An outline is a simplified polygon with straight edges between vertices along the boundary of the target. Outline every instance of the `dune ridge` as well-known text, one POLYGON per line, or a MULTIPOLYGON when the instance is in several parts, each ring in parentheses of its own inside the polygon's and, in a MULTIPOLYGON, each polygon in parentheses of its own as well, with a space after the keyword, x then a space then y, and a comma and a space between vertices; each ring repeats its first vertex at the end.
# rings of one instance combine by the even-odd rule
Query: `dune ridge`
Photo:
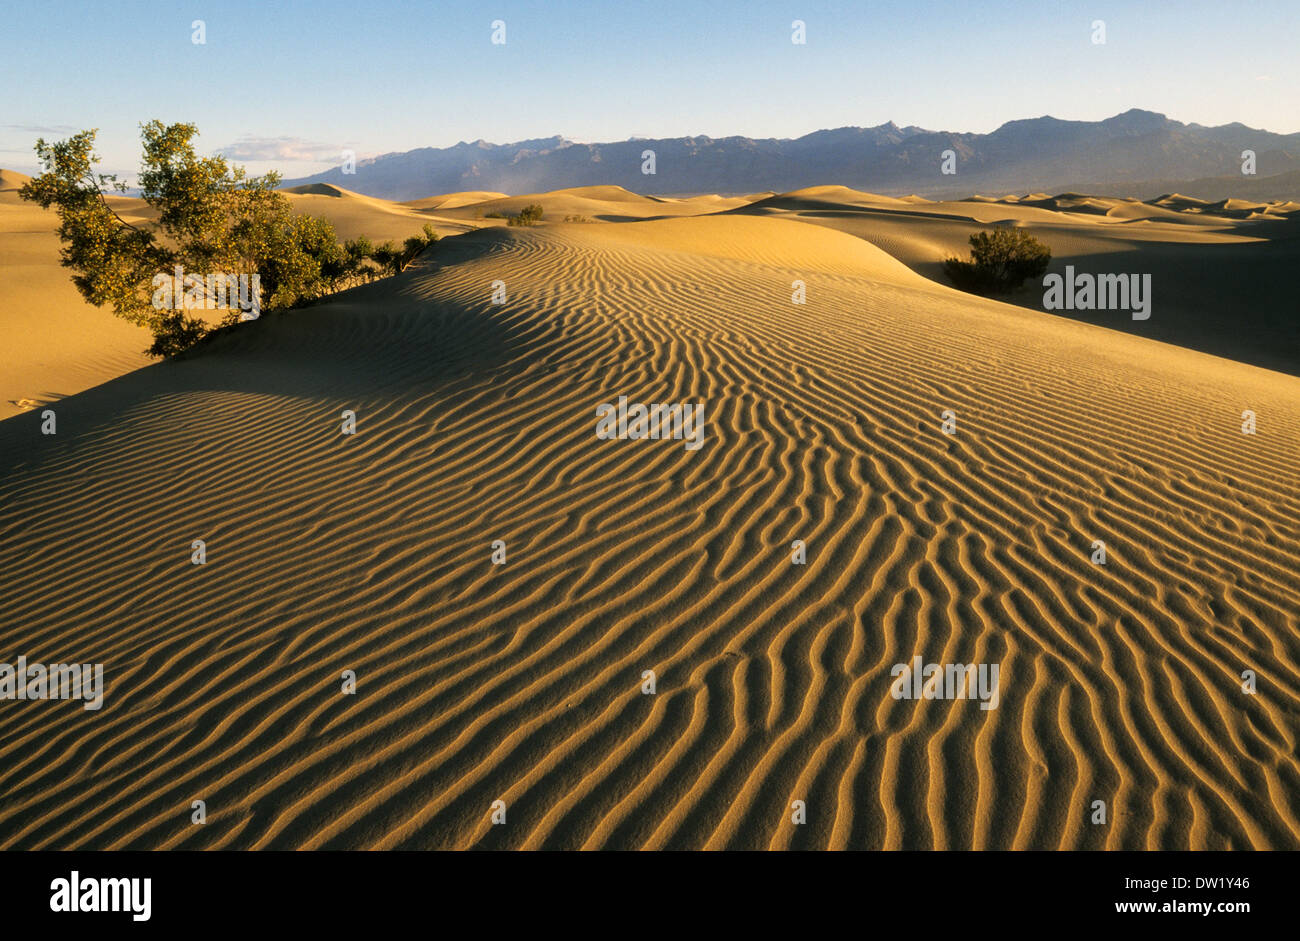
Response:
POLYGON ((795 219, 730 214, 629 223, 477 231, 434 247, 403 274, 217 338, 200 355, 140 370, 60 402, 58 436, 40 437, 35 414, 0 422, 0 585, 8 656, 105 662, 110 687, 98 714, 61 702, 0 709, 0 846, 7 848, 813 848, 1299 848, 1300 571, 1300 378, 949 291, 862 238, 795 219), (593 409, 623 393, 635 401, 706 403, 706 445, 694 454, 671 442, 597 441, 593 409), (1000 662, 1001 705, 891 699, 891 666, 917 655, 929 662, 1000 662), (341 409, 357 411, 358 435, 339 435, 341 409), (1094 798, 1108 802, 1108 826, 1088 823, 1094 798), (1259 435, 1240 434, 1242 409, 1259 414, 1259 435), (208 824, 189 825, 193 799, 208 802, 208 824), (189 564, 193 538, 207 540, 208 563, 189 564), (338 694, 345 669, 358 672, 357 696, 338 694), (1091 540, 1106 540, 1108 565, 1089 562, 1091 540), (1242 669, 1259 673, 1258 695, 1240 692, 1242 669), (939 433, 941 410, 957 412, 957 435, 939 433), (807 282, 807 304, 790 304, 791 280, 807 282), (790 824, 791 801, 807 802, 807 825, 790 824), (807 565, 789 564, 794 539, 808 544, 807 565), (489 563, 494 539, 507 543, 506 565, 489 563), (508 805, 507 826, 488 819, 496 799, 508 805), (657 693, 641 693, 643 670, 657 672, 657 693), (507 303, 489 302, 494 280, 506 282, 507 303))
POLYGON ((0 169, 0 192, 14 191, 20 189, 32 179, 30 176, 12 170, 0 169))

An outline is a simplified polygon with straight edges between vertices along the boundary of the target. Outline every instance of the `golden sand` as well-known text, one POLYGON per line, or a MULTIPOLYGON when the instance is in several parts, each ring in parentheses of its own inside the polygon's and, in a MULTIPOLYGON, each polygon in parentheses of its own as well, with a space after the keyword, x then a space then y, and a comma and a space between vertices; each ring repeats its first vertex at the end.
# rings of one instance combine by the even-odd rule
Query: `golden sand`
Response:
POLYGON ((0 421, 0 607, 5 659, 102 661, 108 689, 97 713, 62 702, 0 703, 0 846, 7 848, 418 847, 1295 848, 1300 845, 1300 582, 1300 377, 957 292, 922 275, 981 219, 1008 219, 1121 252, 1175 239, 1252 245, 1236 220, 1187 225, 1118 201, 1076 212, 1019 204, 880 199, 835 188, 738 200, 652 201, 603 187, 557 194, 388 204, 347 193, 295 195, 317 212, 395 231, 431 216, 442 231, 485 228, 439 244, 401 275, 235 329, 191 357, 136 369, 145 340, 77 299, 46 232, 33 234, 35 210, 0 193, 5 316, 43 320, 4 394, 57 400, 58 434, 43 437, 34 411, 0 421), (597 439, 595 407, 622 394, 637 402, 704 402, 706 444, 597 439), (918 656, 928 663, 1000 663, 1000 705, 893 699, 890 668, 918 656), (533 202, 599 222, 506 229, 476 211, 533 202), (44 264, 45 313, 15 291, 44 264), (207 825, 190 825, 193 800, 207 802, 207 825), (356 412, 356 435, 339 434, 342 411, 356 412), (1242 435, 1242 410, 1257 413, 1258 434, 1242 435), (344 670, 356 671, 357 694, 340 694, 344 670), (193 539, 206 541, 207 563, 191 564, 193 539), (1091 824, 1093 801, 1107 802, 1108 823, 1091 824), (1242 693, 1242 670, 1258 674, 1257 694, 1242 693), (1094 540, 1106 542, 1107 564, 1090 561, 1094 540), (806 544, 806 564, 790 564, 794 540, 806 544), (792 802, 805 802, 807 824, 791 823, 792 802), (793 281, 805 282, 806 304, 791 304, 793 281), (619 224, 599 217, 673 216, 619 224))

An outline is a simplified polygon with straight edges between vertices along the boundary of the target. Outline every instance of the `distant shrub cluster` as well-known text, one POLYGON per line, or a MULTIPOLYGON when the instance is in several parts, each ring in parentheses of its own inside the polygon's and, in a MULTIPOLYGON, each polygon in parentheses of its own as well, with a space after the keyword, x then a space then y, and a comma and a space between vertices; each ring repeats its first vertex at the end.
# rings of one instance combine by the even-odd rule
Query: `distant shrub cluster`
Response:
POLYGON ((967 262, 952 256, 944 261, 945 271, 955 286, 962 290, 982 295, 991 295, 1008 293, 1020 287, 1026 279, 1040 277, 1046 270, 1051 259, 1051 251, 1047 246, 1023 230, 1007 227, 998 227, 990 232, 976 233, 970 236, 971 260, 967 262))
POLYGON ((214 329, 190 312, 199 308, 223 310, 219 328, 247 318, 247 311, 287 309, 399 270, 438 237, 430 225, 399 247, 389 241, 377 247, 364 237, 340 245, 330 222, 294 212, 289 198, 277 190, 279 174, 248 178, 243 168, 228 165, 224 157, 200 158, 191 143, 198 130, 191 124, 164 125, 156 120, 142 126, 143 166, 138 182, 143 199, 157 214, 157 223, 130 223, 119 217, 104 197, 107 186, 125 194, 128 187, 113 175, 96 173, 93 129, 52 144, 39 139, 35 148, 44 171, 21 189, 20 196, 59 213, 63 265, 74 270, 73 281, 88 303, 111 307, 117 316, 150 329, 154 338, 149 355, 173 355, 189 348, 214 329), (184 303, 159 303, 155 281, 183 271, 198 273, 184 276, 184 303), (229 305, 224 284, 254 285, 257 296, 241 310, 229 305), (208 294, 215 283, 222 287, 219 304, 208 294))
POLYGON ((595 221, 588 216, 577 214, 572 215, 566 215, 563 222, 570 223, 591 223, 595 221))
POLYGON ((543 207, 539 204, 531 204, 524 207, 517 215, 507 218, 507 222, 508 226, 530 226, 534 225, 542 219, 543 213, 543 207))

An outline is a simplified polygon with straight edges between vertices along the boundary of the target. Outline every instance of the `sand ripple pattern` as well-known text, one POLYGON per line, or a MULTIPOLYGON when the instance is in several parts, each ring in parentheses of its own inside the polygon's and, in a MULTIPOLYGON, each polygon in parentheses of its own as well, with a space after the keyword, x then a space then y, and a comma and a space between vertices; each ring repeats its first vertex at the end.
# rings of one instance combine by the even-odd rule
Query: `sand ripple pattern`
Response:
POLYGON ((14 848, 1300 848, 1300 380, 966 296, 930 284, 858 238, 790 220, 732 217, 482 232, 444 243, 406 275, 240 331, 195 358, 155 366, 58 403, 59 435, 42 438, 37 414, 0 422, 0 660, 104 662, 109 690, 99 713, 65 702, 0 702, 0 847, 14 848), (623 394, 638 402, 705 402, 706 446, 694 454, 675 442, 597 441, 594 406, 623 394), (1001 705, 892 699, 890 668, 918 654, 927 662, 1000 662, 1001 705), (342 409, 357 410, 358 435, 338 434, 342 409), (208 564, 189 564, 193 538, 207 540, 208 564), (358 695, 340 696, 340 673, 356 670, 358 695), (1259 435, 1240 434, 1244 408, 1259 415, 1259 435), (939 433, 941 410, 957 412, 958 434, 939 433), (1090 823, 1092 800, 1107 801, 1108 825, 1090 823), (792 279, 807 283, 808 304, 790 304, 792 279), (494 539, 507 542, 507 565, 489 564, 494 539), (1090 563, 1092 540, 1106 541, 1108 565, 1090 563), (194 799, 207 802, 207 825, 189 823, 194 799), (807 543, 807 565, 789 563, 794 539, 807 543), (490 804, 506 801, 507 825, 491 825, 490 804), (642 670, 656 671, 658 693, 641 694, 642 670), (807 824, 790 823, 793 800, 807 802, 807 824), (495 279, 507 283, 507 304, 489 303, 495 279), (1245 669, 1258 674, 1258 694, 1240 691, 1245 669))

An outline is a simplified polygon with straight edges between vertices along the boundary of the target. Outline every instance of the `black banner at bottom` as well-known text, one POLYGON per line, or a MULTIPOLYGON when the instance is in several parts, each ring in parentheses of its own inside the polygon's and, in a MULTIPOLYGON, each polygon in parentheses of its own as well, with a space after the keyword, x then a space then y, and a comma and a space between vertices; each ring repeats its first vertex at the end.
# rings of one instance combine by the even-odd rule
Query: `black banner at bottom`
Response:
POLYGON ((1195 922, 1218 932, 1296 924, 1294 853, 1060 852, 669 853, 159 852, 0 852, 0 900, 7 928, 30 924, 59 929, 131 931, 268 927, 340 930, 418 924, 448 928, 475 917, 485 929, 589 926, 599 931, 701 929, 713 924, 731 931, 754 922, 770 935, 785 925, 805 929, 845 922, 874 930, 890 926, 922 930, 940 923, 988 928, 1024 917, 1039 925, 1130 926, 1137 930, 1185 929, 1195 922))

